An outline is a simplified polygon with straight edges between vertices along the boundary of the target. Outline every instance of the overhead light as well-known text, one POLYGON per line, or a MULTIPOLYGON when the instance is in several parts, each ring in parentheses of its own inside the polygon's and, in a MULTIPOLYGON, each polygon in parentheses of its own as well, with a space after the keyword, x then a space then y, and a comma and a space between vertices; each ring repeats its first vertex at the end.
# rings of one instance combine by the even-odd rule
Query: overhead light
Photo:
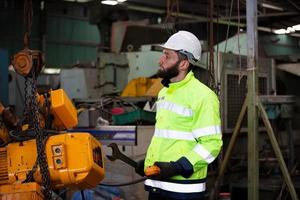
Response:
POLYGON ((294 30, 299 31, 300 31, 300 24, 296 25, 293 26, 294 30))
POLYGON ((282 29, 274 30, 273 32, 276 34, 286 34, 293 33, 297 31, 300 31, 300 24, 296 25, 295 25, 291 27, 287 27, 286 29, 282 29))
POLYGON ((59 74, 61 70, 62 69, 54 68, 44 68, 43 71, 43 73, 48 74, 59 74))
POLYGON ((117 5, 118 3, 118 1, 112 0, 102 0, 101 3, 107 5, 117 5))
POLYGON ((277 29, 279 30, 275 30, 274 33, 277 34, 286 34, 286 30, 284 29, 277 29))
POLYGON ((295 29, 292 27, 288 27, 286 31, 288 32, 286 33, 291 33, 295 32, 295 29))
POLYGON ((40 4, 40 10, 44 10, 45 7, 44 2, 45 1, 41 1, 40 4))
POLYGON ((265 8, 276 10, 281 11, 285 10, 281 7, 266 3, 261 3, 261 6, 265 8))

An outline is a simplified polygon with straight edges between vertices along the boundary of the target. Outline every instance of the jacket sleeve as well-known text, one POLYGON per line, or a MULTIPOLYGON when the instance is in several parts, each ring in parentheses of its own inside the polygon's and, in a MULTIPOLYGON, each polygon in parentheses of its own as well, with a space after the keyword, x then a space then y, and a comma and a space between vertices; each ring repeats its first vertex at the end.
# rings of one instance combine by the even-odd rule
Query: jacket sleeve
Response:
POLYGON ((214 94, 205 97, 195 107, 194 113, 195 113, 193 120, 192 131, 193 136, 197 142, 193 149, 185 156, 188 160, 194 167, 194 171, 207 165, 210 163, 217 157, 219 153, 223 143, 222 141, 221 124, 219 105, 219 101, 216 95, 214 94))

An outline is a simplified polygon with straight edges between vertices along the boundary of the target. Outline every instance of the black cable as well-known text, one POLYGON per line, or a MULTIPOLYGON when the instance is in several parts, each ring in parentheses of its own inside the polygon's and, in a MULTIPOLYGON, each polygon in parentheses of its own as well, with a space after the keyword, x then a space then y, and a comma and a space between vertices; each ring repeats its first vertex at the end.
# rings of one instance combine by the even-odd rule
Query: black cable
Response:
MULTIPOLYGON (((6 141, 8 142, 4 142, 0 144, 0 148, 4 147, 12 141, 6 141)), ((2 141, 2 140, 1 139, 1 141, 2 141)))
MULTIPOLYGON (((35 137, 34 133, 32 129, 23 131, 16 130, 12 130, 8 132, 9 135, 13 140, 9 142, 15 141, 18 142, 26 141, 31 139, 35 139, 35 137)), ((65 133, 67 132, 65 131, 60 131, 49 129, 43 129, 44 132, 47 137, 51 137, 49 136, 54 135, 65 133)))
POLYGON ((24 183, 33 182, 34 181, 34 177, 33 176, 37 169, 38 165, 38 161, 37 158, 32 168, 26 176, 26 179, 23 181, 21 182, 24 183))
POLYGON ((82 200, 85 200, 84 191, 84 190, 79 191, 81 192, 81 196, 82 200))
POLYGON ((107 184, 103 183, 97 184, 101 186, 115 187, 126 186, 136 184, 143 181, 147 179, 147 177, 143 177, 143 178, 135 180, 130 182, 118 184, 107 184))
POLYGON ((50 110, 51 109, 50 106, 51 106, 49 100, 49 90, 47 93, 43 94, 43 95, 45 99, 45 104, 46 108, 45 109, 46 115, 45 119, 46 118, 45 128, 47 129, 51 129, 52 124, 50 110))
POLYGON ((54 199, 57 200, 60 198, 63 199, 61 196, 65 193, 71 189, 67 188, 63 190, 58 194, 57 193, 57 197, 54 199))
MULTIPOLYGON (((130 182, 118 184, 108 184, 102 183, 98 184, 99 186, 114 187, 126 186, 136 184, 143 181, 147 179, 147 177, 143 177, 143 178, 135 180, 130 182)), ((69 190, 69 188, 62 190, 58 195, 55 200, 56 200, 69 190)), ((85 191, 81 190, 81 196, 83 200, 85 200, 84 192, 85 191)), ((96 190, 92 188, 91 190, 92 190, 98 193, 98 191, 96 191, 96 190)))

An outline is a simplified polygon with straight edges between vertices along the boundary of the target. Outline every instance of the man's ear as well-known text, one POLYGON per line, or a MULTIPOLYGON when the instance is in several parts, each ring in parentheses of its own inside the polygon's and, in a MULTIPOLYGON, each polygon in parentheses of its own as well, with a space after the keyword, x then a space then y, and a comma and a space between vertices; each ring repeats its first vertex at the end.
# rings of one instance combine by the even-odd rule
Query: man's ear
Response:
POLYGON ((182 60, 180 63, 179 68, 184 71, 188 70, 189 66, 189 64, 188 60, 182 60))

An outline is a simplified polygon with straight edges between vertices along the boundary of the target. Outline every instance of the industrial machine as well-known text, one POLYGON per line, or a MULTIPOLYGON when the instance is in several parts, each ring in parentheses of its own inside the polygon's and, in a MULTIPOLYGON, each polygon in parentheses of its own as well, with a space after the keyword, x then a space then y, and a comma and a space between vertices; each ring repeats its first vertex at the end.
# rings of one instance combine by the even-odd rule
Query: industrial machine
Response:
MULTIPOLYGON (((45 146, 46 161, 48 165, 51 189, 56 189, 68 187, 76 189, 82 189, 95 187, 104 177, 104 166, 101 145, 94 137, 87 133, 62 133, 60 130, 76 126, 77 122, 77 113, 71 102, 67 97, 62 89, 50 92, 50 102, 51 100, 50 112, 53 117, 52 131, 48 130, 44 131, 47 135, 45 146), (53 131, 54 127, 57 131, 53 131)), ((37 199, 44 199, 42 192, 41 194, 42 177, 43 175, 37 163, 38 156, 36 139, 29 139, 35 137, 30 129, 26 129, 27 124, 21 128, 18 124, 17 117, 8 109, 1 106, 0 111, 2 118, 0 133, 0 139, 2 143, 0 150, 0 199, 31 199, 31 195, 35 195, 37 199)), ((44 115, 40 114, 40 119, 44 119, 44 115)), ((40 125, 45 126, 46 122, 41 122, 40 125)), ((41 98, 40 102, 45 99, 41 98)), ((40 106, 41 110, 44 108, 40 106)))
POLYGON ((16 72, 25 78, 25 101, 24 118, 20 119, 14 114, 12 109, 0 105, 0 173, 0 199, 51 199, 52 195, 51 190, 63 188, 82 189, 95 187, 104 177, 104 166, 101 145, 92 135, 82 132, 78 132, 66 133, 66 130, 77 126, 77 111, 65 93, 62 89, 53 90, 41 95, 37 93, 36 82, 37 75, 44 64, 40 52, 25 49, 15 55, 12 63, 16 72))
MULTIPOLYGON (((149 78, 156 74, 158 67, 157 61, 161 55, 161 51, 154 49, 152 45, 142 45, 140 51, 116 53, 98 52, 96 66, 95 68, 87 67, 82 68, 62 69, 60 75, 60 80, 61 86, 68 94, 71 99, 97 99, 104 95, 109 95, 113 93, 121 93, 126 86, 133 80, 141 77, 145 77, 149 78)), ((148 81, 147 86, 150 82, 154 81, 148 81)), ((142 82, 139 80, 135 82, 142 82)))

